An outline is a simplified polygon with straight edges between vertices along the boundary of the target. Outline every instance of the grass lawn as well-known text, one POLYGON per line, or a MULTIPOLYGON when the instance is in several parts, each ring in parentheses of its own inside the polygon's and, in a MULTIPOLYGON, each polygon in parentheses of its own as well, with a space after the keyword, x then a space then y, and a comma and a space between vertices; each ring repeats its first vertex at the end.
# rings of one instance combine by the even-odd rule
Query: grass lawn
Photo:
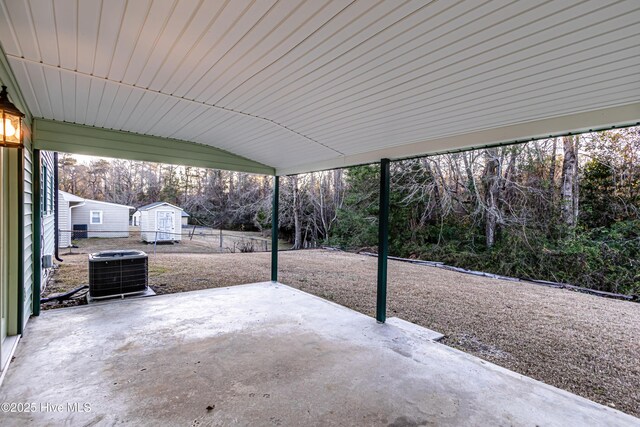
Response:
MULTIPOLYGON (((609 299, 531 284, 509 282, 468 275, 441 269, 389 260, 388 316, 396 316, 445 334, 444 343, 475 355, 507 368, 636 416, 640 416, 640 304, 609 299)), ((376 258, 334 251, 309 250, 280 252, 280 282, 373 316, 375 312, 376 258)), ((159 253, 149 258, 150 285, 158 294, 227 286, 268 280, 270 276, 270 253, 237 253, 205 254, 159 253)), ((61 292, 87 282, 87 254, 66 255, 47 293, 61 292)))

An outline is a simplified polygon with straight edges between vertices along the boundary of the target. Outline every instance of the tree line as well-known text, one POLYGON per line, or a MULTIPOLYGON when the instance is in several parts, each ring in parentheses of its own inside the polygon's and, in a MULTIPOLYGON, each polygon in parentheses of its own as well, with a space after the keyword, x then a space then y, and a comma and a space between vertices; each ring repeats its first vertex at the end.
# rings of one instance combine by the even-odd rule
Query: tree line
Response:
MULTIPOLYGON (((581 134, 498 147, 391 162, 390 250, 393 255, 439 261, 462 267, 518 277, 566 282, 602 290, 640 294, 640 127, 581 134)), ((88 163, 79 163, 73 156, 61 155, 59 159, 60 188, 83 197, 138 206, 157 201, 167 201, 186 209, 194 223, 229 229, 264 230, 270 228, 272 178, 252 174, 132 161, 97 159, 88 163)), ((364 249, 375 250, 377 235, 379 169, 377 165, 281 177, 280 230, 296 249, 332 245, 352 250, 364 249)))

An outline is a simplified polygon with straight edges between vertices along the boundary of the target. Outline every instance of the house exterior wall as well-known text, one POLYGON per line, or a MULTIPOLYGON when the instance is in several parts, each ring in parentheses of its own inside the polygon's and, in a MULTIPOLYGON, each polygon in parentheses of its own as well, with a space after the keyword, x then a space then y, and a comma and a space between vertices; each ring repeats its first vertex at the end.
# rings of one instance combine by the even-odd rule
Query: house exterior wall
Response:
POLYGON ((22 321, 25 326, 32 312, 33 302, 34 269, 33 238, 33 221, 34 211, 33 188, 33 153, 31 149, 31 143, 25 136, 24 163, 23 205, 23 254, 23 264, 22 268, 23 272, 23 294, 22 321))
POLYGON ((71 209, 72 226, 78 224, 86 224, 88 232, 87 235, 90 238, 96 237, 103 238, 121 238, 129 236, 129 208, 125 206, 98 202, 86 199, 83 205, 71 209), (91 224, 90 217, 92 211, 102 211, 102 224, 91 224))
POLYGON ((10 99, 25 114, 22 130, 24 148, 20 150, 15 148, 0 148, 0 300, 3 316, 6 321, 0 341, 0 376, 5 371, 10 358, 11 352, 32 312, 33 305, 32 292, 35 278, 34 271, 33 236, 34 209, 33 190, 33 163, 32 118, 15 80, 4 53, 0 47, 0 84, 7 86, 10 99))
POLYGON ((31 313, 33 277, 32 230, 32 211, 25 212, 24 208, 31 209, 31 182, 25 183, 25 177, 30 178, 30 172, 22 172, 23 155, 31 154, 30 141, 25 141, 25 149, 21 151, 14 148, 0 148, 0 283, 0 300, 4 306, 1 311, 5 320, 2 336, 0 340, 0 370, 4 367, 6 361, 2 357, 10 349, 2 347, 3 337, 19 335, 31 313))
POLYGON ((183 226, 187 226, 188 224, 188 219, 190 218, 186 217, 182 217, 181 220, 181 222, 183 226))
MULTIPOLYGON (((55 199, 54 176, 55 165, 54 164, 54 156, 52 152, 45 151, 41 151, 41 242, 41 257, 48 255, 53 256, 55 252, 55 199)), ((52 269, 48 269, 42 268, 41 287, 43 291, 52 273, 52 269)))
POLYGON ((181 217, 182 210, 178 208, 168 205, 161 205, 147 210, 141 211, 141 230, 142 240, 148 242, 155 242, 157 226, 156 221, 158 211, 170 211, 174 213, 174 220, 173 241, 180 241, 181 239, 182 226, 181 217))

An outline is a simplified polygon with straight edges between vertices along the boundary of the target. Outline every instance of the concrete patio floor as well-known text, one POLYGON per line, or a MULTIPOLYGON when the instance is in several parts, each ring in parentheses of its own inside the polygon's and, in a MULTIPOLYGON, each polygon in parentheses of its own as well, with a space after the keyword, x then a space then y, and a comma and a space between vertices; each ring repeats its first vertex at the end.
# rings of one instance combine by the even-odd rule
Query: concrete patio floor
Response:
POLYGON ((27 413, 0 413, 0 425, 118 425, 363 425, 415 426, 420 425, 512 425, 543 426, 640 425, 640 420, 515 373, 431 340, 438 334, 395 319, 383 325, 362 314, 280 284, 262 283, 120 301, 45 312, 30 322, 0 389, 0 402, 33 403, 35 411, 27 413), (90 411, 76 411, 66 405, 75 404, 90 411))

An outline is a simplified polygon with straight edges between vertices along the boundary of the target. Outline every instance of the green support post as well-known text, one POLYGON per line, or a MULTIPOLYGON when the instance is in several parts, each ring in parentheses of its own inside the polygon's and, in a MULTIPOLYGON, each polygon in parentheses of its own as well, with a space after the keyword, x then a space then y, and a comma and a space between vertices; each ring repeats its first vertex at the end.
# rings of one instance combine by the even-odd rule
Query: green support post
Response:
POLYGON ((41 284, 41 185, 41 167, 40 150, 34 148, 33 153, 33 169, 32 173, 33 187, 33 275, 33 305, 32 310, 34 316, 39 316, 40 312, 41 284))
POLYGON ((279 211, 279 177, 274 175, 273 184, 272 218, 272 239, 271 262, 271 282, 278 282, 278 241, 279 211))
POLYGON ((387 269, 388 247, 389 221, 389 204, 390 182, 390 163, 389 159, 382 159, 380 165, 380 185, 379 218, 378 249, 378 265, 377 288, 376 320, 380 323, 386 322, 387 285, 387 269))

